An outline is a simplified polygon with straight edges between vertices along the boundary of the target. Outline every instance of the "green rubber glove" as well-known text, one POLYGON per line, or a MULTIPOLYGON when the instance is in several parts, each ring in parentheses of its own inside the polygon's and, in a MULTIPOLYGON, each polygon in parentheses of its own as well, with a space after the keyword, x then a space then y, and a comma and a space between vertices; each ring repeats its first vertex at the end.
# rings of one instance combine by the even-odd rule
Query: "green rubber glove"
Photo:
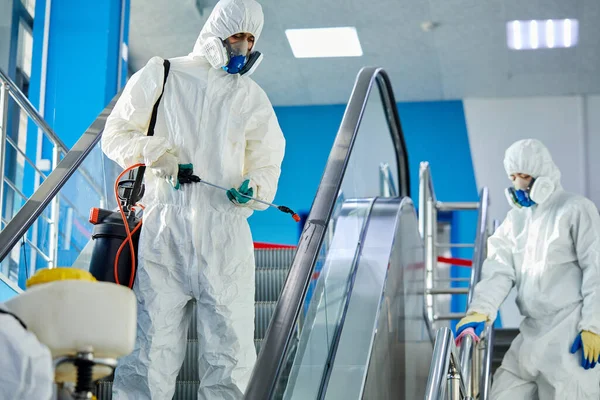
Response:
POLYGON ((250 182, 247 178, 238 189, 233 188, 227 191, 227 196, 230 201, 235 204, 244 205, 253 199, 247 197, 245 196, 253 197, 254 191, 250 186, 250 182))

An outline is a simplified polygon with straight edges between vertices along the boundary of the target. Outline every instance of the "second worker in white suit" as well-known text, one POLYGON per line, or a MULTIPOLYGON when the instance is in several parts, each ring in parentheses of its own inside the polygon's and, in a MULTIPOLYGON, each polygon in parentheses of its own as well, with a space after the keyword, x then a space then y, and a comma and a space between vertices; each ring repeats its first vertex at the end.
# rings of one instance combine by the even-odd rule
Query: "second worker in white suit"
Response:
POLYGON ((506 150, 504 162, 505 170, 513 185, 507 191, 507 197, 513 208, 488 242, 488 257, 483 265, 481 281, 477 285, 467 315, 457 326, 458 333, 469 327, 481 332, 482 325, 495 319, 499 308, 514 286, 517 290, 517 304, 524 319, 520 326, 520 333, 513 342, 494 378, 491 396, 491 400, 598 400, 600 396, 600 370, 595 368, 600 352, 600 215, 595 205, 584 197, 562 190, 561 175, 546 147, 538 140, 528 139, 516 142, 506 150))

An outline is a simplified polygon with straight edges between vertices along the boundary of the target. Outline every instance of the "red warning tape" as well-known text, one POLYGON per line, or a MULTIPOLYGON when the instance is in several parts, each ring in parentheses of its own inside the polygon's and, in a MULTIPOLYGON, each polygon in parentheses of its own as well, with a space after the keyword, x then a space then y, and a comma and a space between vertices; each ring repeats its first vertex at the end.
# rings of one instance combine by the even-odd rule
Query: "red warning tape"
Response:
POLYGON ((472 267, 472 261, 467 259, 455 258, 438 257, 438 262, 458 266, 468 267, 472 267))
MULTIPOLYGON (((260 242, 254 242, 254 248, 258 250, 270 250, 291 249, 295 249, 297 246, 289 245, 285 245, 275 244, 260 242)), ((472 267, 472 261, 467 259, 458 258, 438 257, 438 262, 452 265, 457 266, 468 267, 472 267)), ((318 277, 318 273, 316 273, 316 277, 318 277)), ((313 280, 315 277, 313 275, 313 280)))
POLYGON ((296 246, 290 245, 284 245, 274 244, 259 242, 255 242, 254 244, 254 248, 257 249, 262 250, 266 250, 287 249, 292 249, 296 248, 296 246))

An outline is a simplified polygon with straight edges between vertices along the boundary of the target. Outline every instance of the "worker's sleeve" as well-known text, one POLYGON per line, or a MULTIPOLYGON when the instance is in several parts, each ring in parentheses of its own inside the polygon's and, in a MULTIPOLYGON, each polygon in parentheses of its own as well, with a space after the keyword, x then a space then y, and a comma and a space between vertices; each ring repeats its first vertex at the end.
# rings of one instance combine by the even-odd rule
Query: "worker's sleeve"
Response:
POLYGON ((580 331, 587 330, 600 335, 600 216, 598 211, 593 202, 587 199, 583 199, 574 214, 574 221, 571 232, 579 265, 582 270, 582 280, 581 293, 583 297, 583 303, 581 320, 578 327, 580 331))
POLYGON ((52 399, 54 374, 50 350, 38 341, 34 334, 24 329, 14 317, 0 313, 0 399, 31 399, 48 400, 52 399))
POLYGON ((488 239, 487 248, 488 255, 482 266, 481 278, 480 282, 476 284, 472 301, 468 309, 468 314, 475 313, 480 313, 488 316, 489 321, 494 321, 497 315, 499 308, 506 298, 515 284, 516 278, 513 260, 512 251, 514 243, 510 236, 512 224, 511 219, 512 211, 492 236, 488 239))
POLYGON ((162 90, 164 75, 163 59, 155 57, 150 60, 146 66, 131 77, 107 120, 101 142, 103 152, 111 159, 118 163, 121 167, 126 168, 139 163, 150 165, 156 161, 159 157, 172 148, 167 139, 163 137, 151 136, 146 136, 153 108, 162 90))
MULTIPOLYGON (((254 196, 261 200, 268 202, 273 202, 276 193, 281 170, 281 165, 285 150, 285 140, 272 106, 265 93, 256 84, 251 91, 249 101, 252 106, 245 134, 246 143, 243 175, 245 179, 250 179, 250 185, 254 190, 254 196)), ((247 205, 256 210, 263 210, 268 207, 261 203, 251 201, 247 205)))

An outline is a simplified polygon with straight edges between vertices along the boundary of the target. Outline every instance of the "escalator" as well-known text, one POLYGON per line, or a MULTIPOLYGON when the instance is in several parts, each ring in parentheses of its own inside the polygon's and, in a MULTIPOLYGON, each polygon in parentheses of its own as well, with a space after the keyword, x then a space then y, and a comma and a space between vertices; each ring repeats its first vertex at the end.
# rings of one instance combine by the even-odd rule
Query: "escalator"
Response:
MULTIPOLYGON (((256 250, 255 341, 258 357, 245 397, 249 399, 376 399, 423 398, 433 348, 424 311, 423 288, 423 247, 414 206, 410 198, 407 153, 393 92, 387 74, 380 68, 364 68, 358 76, 309 215, 296 248, 285 250, 256 250), (375 142, 386 150, 374 155, 369 145, 375 142), (381 163, 391 165, 391 172, 382 175, 381 163), (370 96, 377 87, 381 96, 370 96)), ((49 208, 62 211, 60 200, 74 190, 83 193, 81 200, 70 198, 70 206, 115 208, 116 203, 111 193, 117 169, 103 157, 98 145, 106 119, 116 100, 115 98, 0 233, 0 260, 4 260, 17 250, 22 238, 32 239, 30 228, 40 225, 49 208), (92 197, 79 182, 83 168, 94 171, 99 162, 104 166, 97 182, 104 189, 104 195, 92 197)), ((195 398, 199 380, 197 368, 198 341, 194 330, 189 331, 186 358, 177 380, 177 390, 174 398, 184 400, 195 398)), ((86 248, 85 243, 80 248, 77 259, 70 257, 60 260, 62 246, 56 252, 58 258, 50 261, 53 266, 77 265, 85 268, 86 248)), ((111 379, 104 379, 97 384, 98 399, 110 399, 111 379)), ((56 242, 65 244, 60 219, 56 242)), ((77 216, 86 211, 81 209, 69 214, 77 216)))

